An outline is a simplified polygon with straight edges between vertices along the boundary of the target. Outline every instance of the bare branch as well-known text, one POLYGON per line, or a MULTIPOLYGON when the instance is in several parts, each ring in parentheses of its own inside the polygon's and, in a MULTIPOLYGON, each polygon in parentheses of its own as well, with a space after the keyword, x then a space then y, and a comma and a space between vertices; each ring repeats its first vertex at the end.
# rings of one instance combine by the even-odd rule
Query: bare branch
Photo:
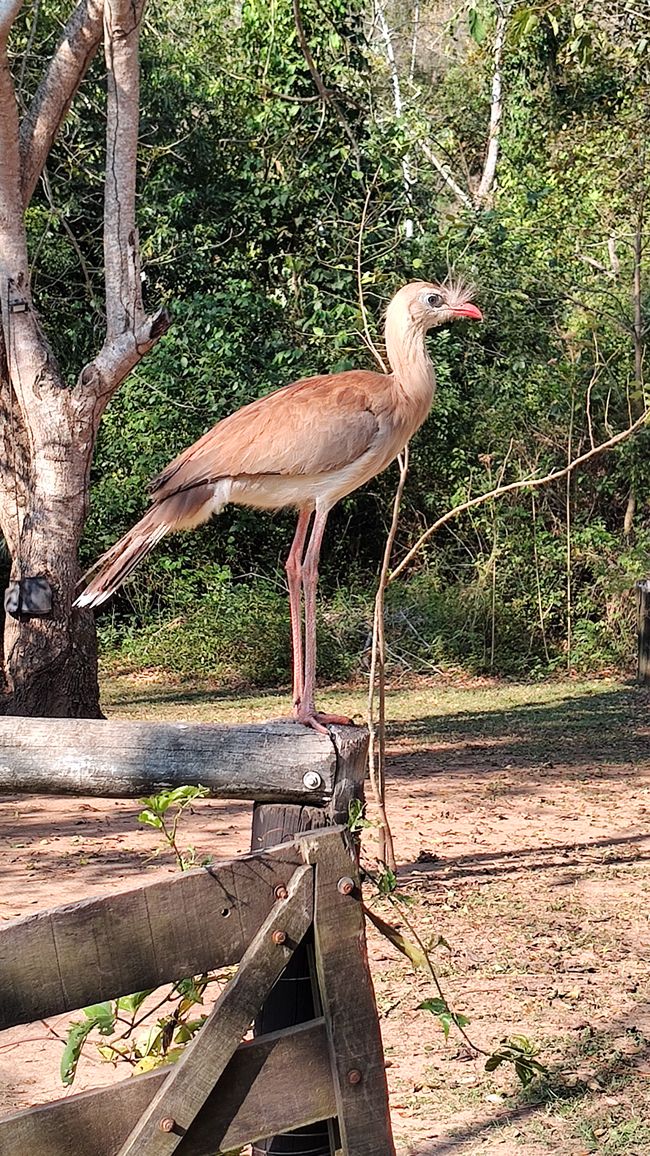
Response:
POLYGON ((475 207, 479 208, 485 205, 491 193, 494 184, 499 150, 499 136, 503 109, 502 98, 502 61, 505 42, 509 9, 501 0, 497 0, 497 14, 493 55, 493 74, 490 119, 487 149, 482 176, 475 198, 475 207))
POLYGON ((63 29, 62 37, 20 127, 20 150, 22 165, 22 198, 24 206, 28 205, 46 161, 57 133, 102 38, 103 18, 103 0, 81 0, 63 29))
POLYGON ((453 193, 457 200, 466 208, 473 210, 474 206, 470 197, 458 184, 455 180, 447 164, 438 158, 428 144, 424 141, 420 141, 419 146, 424 155, 433 166, 453 193))
POLYGON ((304 58, 315 86, 324 105, 331 107, 350 142, 358 165, 360 160, 360 156, 358 143, 348 121, 333 94, 325 85, 315 63, 304 28, 299 0, 292 0, 295 26, 299 44, 304 58))
MULTIPOLYGON (((19 1, 0 0, 0 258, 0 297, 5 333, 8 333, 9 299, 12 295, 26 297, 29 290, 27 248, 20 193, 20 165, 18 135, 18 111, 15 92, 7 54, 7 38, 13 21, 20 7, 19 1)), ((11 364, 11 350, 7 348, 8 358, 11 364)))
MULTIPOLYGON (((375 6, 380 28, 384 41, 391 78, 395 116, 398 121, 403 117, 403 104, 399 74, 391 33, 383 8, 379 0, 375 0, 375 6)), ((411 202, 411 186, 413 182, 409 155, 404 153, 401 163, 403 178, 403 183, 407 203, 411 202)), ((405 221, 405 235, 407 239, 412 239, 414 230, 414 223, 412 217, 407 217, 405 221)))
POLYGON ((525 489, 535 489, 564 478, 593 458, 612 449, 626 440, 645 424, 650 416, 650 409, 646 409, 636 420, 623 430, 570 461, 566 466, 552 471, 540 478, 525 478, 505 485, 500 485, 492 490, 461 503, 441 516, 424 532, 398 565, 388 576, 388 583, 392 582, 404 571, 426 542, 441 528, 458 515, 470 509, 509 493, 525 489))
POLYGON ((136 214, 136 168, 139 122, 139 36, 144 0, 106 0, 104 7, 104 31, 107 72, 107 143, 104 218, 104 240, 107 336, 109 343, 128 331, 138 330, 144 321, 136 214))
POLYGON ((389 567, 398 527, 401 503, 408 472, 409 449, 408 442, 398 459, 400 477, 393 503, 391 524, 385 545, 377 592, 375 599, 367 717, 370 737, 369 754, 369 775, 373 793, 380 817, 381 833, 380 856, 393 871, 396 865, 393 840, 385 805, 385 746, 386 730, 385 705, 385 593, 389 580, 389 567), (376 720, 374 707, 376 691, 378 689, 379 716, 376 720))
POLYGON ((373 354, 383 373, 387 373, 389 369, 376 346, 371 334, 368 321, 368 317, 363 288, 362 266, 363 242, 369 204, 378 173, 378 169, 375 176, 367 191, 362 212, 357 243, 356 265, 357 269, 357 288, 359 304, 363 322, 364 337, 368 347, 373 354))

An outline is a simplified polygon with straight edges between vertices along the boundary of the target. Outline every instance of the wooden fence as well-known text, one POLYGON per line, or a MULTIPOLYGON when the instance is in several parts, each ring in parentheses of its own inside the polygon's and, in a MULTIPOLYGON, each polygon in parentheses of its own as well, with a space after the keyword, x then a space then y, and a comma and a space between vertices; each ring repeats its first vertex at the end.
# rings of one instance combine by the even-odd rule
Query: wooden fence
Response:
MULTIPOLYGON (((19 1156, 208 1156, 334 1118, 337 1144, 346 1156, 393 1156, 383 1054, 367 958, 360 889, 355 859, 345 829, 328 827, 247 856, 110 896, 37 913, 0 928, 0 1030, 237 963, 237 973, 224 989, 208 1019, 175 1066, 14 1114, 0 1120, 0 1151, 19 1156), (265 1004, 277 997, 276 979, 305 952, 305 937, 314 943, 313 1007, 309 1021, 241 1041, 265 1004)), ((268 800, 255 806, 253 846, 278 843, 278 835, 346 818, 350 799, 361 796, 367 737, 362 729, 338 728, 326 737, 281 722, 258 727, 0 719, 0 791, 135 795, 186 782, 207 784, 217 796, 268 800)))

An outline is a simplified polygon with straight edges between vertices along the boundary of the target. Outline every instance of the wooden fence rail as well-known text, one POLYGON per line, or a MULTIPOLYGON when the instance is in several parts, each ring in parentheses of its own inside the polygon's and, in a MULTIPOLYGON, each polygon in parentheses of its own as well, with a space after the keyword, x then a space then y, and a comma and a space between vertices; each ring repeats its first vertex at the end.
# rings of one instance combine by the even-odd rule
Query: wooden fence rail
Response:
POLYGON ((205 1024, 176 1065, 102 1089, 17 1113, 0 1120, 0 1151, 17 1156, 121 1156, 207 1156, 336 1116, 343 1156, 394 1156, 381 1041, 367 958, 359 878, 345 830, 330 827, 272 849, 107 898, 56 908, 0 927, 0 1027, 6 1027, 238 962, 236 975, 223 990, 205 1024), (277 979, 309 930, 313 933, 320 1014, 307 1023, 241 1042, 277 979))
POLYGON ((365 771, 368 738, 364 727, 332 727, 328 736, 285 722, 232 726, 204 723, 8 718, 0 718, 0 795, 19 792, 117 797, 140 797, 170 787, 201 783, 219 797, 331 807, 332 817, 344 816, 346 801, 359 790, 365 771))

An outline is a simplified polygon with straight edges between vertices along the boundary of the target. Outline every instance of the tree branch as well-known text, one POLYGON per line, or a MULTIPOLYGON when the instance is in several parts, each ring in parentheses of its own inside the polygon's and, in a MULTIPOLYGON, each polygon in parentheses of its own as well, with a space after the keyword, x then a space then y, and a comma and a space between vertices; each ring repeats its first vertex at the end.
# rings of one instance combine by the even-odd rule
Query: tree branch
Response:
POLYGON ((169 327, 170 317, 164 308, 147 318, 143 308, 138 235, 136 224, 136 182, 139 115, 139 35, 145 0, 104 0, 104 33, 107 70, 107 130, 104 223, 105 283, 107 330, 104 345, 96 357, 84 367, 77 381, 77 389, 85 395, 94 394, 96 421, 120 383, 169 327))
POLYGON ((7 41, 12 24, 21 6, 22 0, 0 0, 0 235, 0 298, 5 308, 8 282, 27 278, 27 251, 20 196, 20 164, 18 140, 18 112, 15 91, 8 60, 7 41))
POLYGON ((103 17, 103 0, 81 0, 63 29, 62 37, 24 117, 20 129, 20 150, 22 166, 22 200, 25 208, 29 203, 55 138, 73 99, 102 39, 103 17))
POLYGON ((630 425, 606 441, 595 446, 571 461, 564 467, 552 471, 540 478, 526 478, 504 485, 500 485, 492 490, 468 500, 448 511, 438 519, 424 532, 398 565, 388 576, 387 583, 394 581, 407 567, 425 543, 432 537, 434 533, 458 515, 485 502, 522 489, 535 489, 564 478, 593 458, 612 449, 633 435, 650 418, 650 409, 647 409, 630 425))
POLYGON ((499 135, 503 109, 502 98, 502 61, 505 42, 509 9, 502 0, 497 0, 497 14, 494 46, 492 91, 488 143, 482 176, 475 198, 475 207, 480 208, 484 206, 490 195, 494 184, 499 150, 499 135))
POLYGON ((77 381, 77 388, 85 394, 91 389, 97 398, 98 407, 96 417, 100 416, 115 390, 128 374, 157 341, 169 328, 171 321, 169 313, 163 308, 156 313, 143 319, 137 329, 127 331, 106 341, 97 356, 84 367, 77 381))
POLYGON ((466 208, 473 210, 474 206, 470 197, 458 184, 453 177, 448 165, 438 159, 426 141, 420 141, 419 146, 424 155, 429 161, 443 179, 458 201, 466 208))
POLYGON ((344 114, 332 93, 327 89, 317 68, 308 42, 303 23, 299 0, 292 0, 295 26, 299 44, 304 58, 315 86, 323 103, 331 107, 350 142, 358 165, 360 161, 359 147, 355 136, 344 114))
POLYGON ((104 240, 107 336, 109 342, 118 338, 126 331, 136 331, 144 321, 136 214, 136 170, 139 122, 139 36, 144 0, 106 0, 104 7, 104 32, 107 73, 107 142, 104 214, 104 240))
POLYGON ((369 775, 374 798, 378 810, 381 828, 379 857, 394 871, 396 867, 393 838, 385 805, 385 760, 386 740, 385 689, 385 594, 389 579, 389 567, 398 527, 401 504, 408 472, 409 448, 408 442, 398 457, 400 476, 393 503, 391 523, 385 544, 374 608, 371 661, 369 676, 368 709, 367 716, 370 737, 369 752, 369 775), (374 705, 376 692, 378 692, 379 718, 375 719, 374 705))

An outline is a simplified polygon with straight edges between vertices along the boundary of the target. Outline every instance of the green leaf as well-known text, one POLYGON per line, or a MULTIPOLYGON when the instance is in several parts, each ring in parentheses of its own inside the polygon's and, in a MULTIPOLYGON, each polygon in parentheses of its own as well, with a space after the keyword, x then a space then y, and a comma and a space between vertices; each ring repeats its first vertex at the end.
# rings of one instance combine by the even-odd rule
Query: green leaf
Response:
POLYGON ((75 1021, 70 1024, 60 1065, 60 1074, 63 1085, 67 1087, 73 1083, 77 1067, 83 1046, 89 1034, 95 1026, 95 1021, 89 1019, 85 1021, 75 1021))
POLYGON ((147 990, 118 998, 117 1005, 118 1010, 129 1012, 136 1012, 144 1001, 155 989, 147 989, 147 990))
POLYGON ((106 1035, 111 1034, 115 1029, 115 1015, 112 1003, 109 1000, 104 1002, 89 1006, 83 1009, 85 1016, 92 1022, 92 1026, 97 1026, 101 1034, 106 1035))
POLYGON ((446 1041, 449 1037, 450 1029, 453 1024, 460 1028, 467 1026, 470 1022, 470 1019, 461 1013, 452 1011, 444 999, 438 997, 434 997, 426 1000, 419 1004, 418 1009, 427 1010, 437 1017, 444 1033, 446 1041))
POLYGON ((143 824, 148 825, 157 829, 161 829, 162 825, 162 819, 149 808, 147 808, 138 813, 138 821, 143 824))
POLYGON ((439 1015, 448 1012, 448 1006, 445 1000, 436 997, 425 1000, 418 1005, 418 1010, 427 1010, 435 1015, 439 1015))
POLYGON ((471 36, 477 44, 481 44, 485 38, 486 34, 486 26, 481 16, 476 8, 470 8, 468 14, 469 31, 471 36))

